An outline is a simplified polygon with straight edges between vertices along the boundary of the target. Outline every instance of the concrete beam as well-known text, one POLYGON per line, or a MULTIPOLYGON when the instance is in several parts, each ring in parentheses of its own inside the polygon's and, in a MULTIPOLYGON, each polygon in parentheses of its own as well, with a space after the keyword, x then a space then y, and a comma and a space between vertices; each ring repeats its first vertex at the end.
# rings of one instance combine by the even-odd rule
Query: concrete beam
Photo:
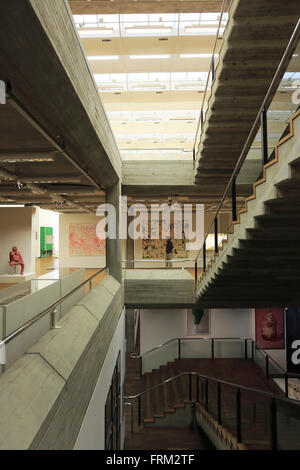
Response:
POLYGON ((91 175, 99 185, 108 186, 115 183, 121 175, 122 164, 118 149, 101 101, 100 97, 74 25, 67 3, 61 0, 30 0, 26 2, 13 0, 3 5, 1 11, 0 50, 1 76, 10 82, 13 94, 58 143, 63 144, 66 152, 73 158, 75 162, 91 175))
POLYGON ((171 0, 159 3, 155 0, 141 0, 134 2, 126 0, 116 0, 113 2, 106 2, 102 0, 82 1, 84 0, 69 0, 70 6, 72 10, 73 14, 125 14, 132 13, 136 14, 141 13, 181 13, 185 12, 189 13, 196 12, 221 12, 222 0, 203 0, 197 1, 189 0, 181 1, 171 0))

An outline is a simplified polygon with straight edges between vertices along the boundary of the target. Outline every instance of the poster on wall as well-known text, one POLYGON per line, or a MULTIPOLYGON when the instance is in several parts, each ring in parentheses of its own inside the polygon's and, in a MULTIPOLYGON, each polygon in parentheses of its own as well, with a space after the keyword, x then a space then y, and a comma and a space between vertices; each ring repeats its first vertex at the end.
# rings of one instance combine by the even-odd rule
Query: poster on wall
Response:
POLYGON ((259 308, 255 310, 255 320, 256 338, 256 342, 259 348, 266 349, 284 349, 284 313, 283 309, 277 308, 259 308))
POLYGON ((286 312, 286 340, 287 344, 286 351, 287 371, 290 373, 296 373, 300 374, 300 308, 289 308, 286 312))
POLYGON ((96 224, 90 224, 84 223, 80 224, 69 224, 69 256, 105 256, 106 244, 105 240, 99 240, 96 233, 96 224))

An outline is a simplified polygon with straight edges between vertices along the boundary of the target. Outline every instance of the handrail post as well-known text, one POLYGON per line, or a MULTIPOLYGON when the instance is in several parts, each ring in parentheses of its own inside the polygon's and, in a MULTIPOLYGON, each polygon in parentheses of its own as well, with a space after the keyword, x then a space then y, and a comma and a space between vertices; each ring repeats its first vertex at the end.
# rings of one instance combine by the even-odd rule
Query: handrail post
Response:
POLYGON ((236 177, 234 176, 232 180, 232 219, 233 221, 237 221, 237 217, 236 200, 236 177))
POLYGON ((215 353, 214 342, 214 338, 211 338, 211 358, 214 359, 215 357, 215 353))
POLYGON ((268 161, 268 142, 267 123, 267 111, 265 107, 264 107, 261 113, 261 132, 262 152, 262 166, 264 166, 268 161))
POLYGON ((193 148, 193 161, 194 163, 196 159, 196 155, 195 148, 193 148))
POLYGON ((218 383, 218 422, 221 426, 222 423, 221 410, 221 385, 222 384, 218 383))
POLYGON ((181 340, 182 339, 178 338, 178 358, 180 361, 181 357, 181 340))
POLYGON ((288 382, 288 376, 286 373, 284 378, 285 380, 285 395, 288 399, 289 397, 288 382))
POLYGON ((142 378, 143 374, 143 357, 141 354, 140 359, 140 375, 142 378))
POLYGON ((267 354, 266 356, 266 365, 265 363, 266 371, 266 377, 269 378, 269 358, 267 354))
POLYGON ((271 437, 271 450, 277 450, 278 448, 277 426, 277 407, 276 400, 273 398, 270 405, 270 417, 271 437))
POLYGON ((141 395, 139 395, 138 398, 138 425, 141 426, 141 395))
POLYGON ((93 282, 91 279, 89 282, 89 289, 91 293, 93 290, 93 282))
POLYGON ((211 66, 212 74, 212 82, 214 81, 215 75, 215 65, 214 54, 212 54, 211 66))
POLYGON ((189 400, 191 403, 192 399, 192 374, 189 374, 189 400))
POLYGON ((61 329, 62 327, 57 326, 57 322, 56 324, 57 318, 57 312, 58 312, 57 308, 55 308, 51 311, 50 320, 50 328, 53 329, 61 329))
POLYGON ((236 394, 236 425, 237 439, 238 443, 241 443, 242 441, 242 433, 241 414, 241 391, 238 387, 236 394))
POLYGON ((197 285, 198 279, 198 264, 196 259, 195 264, 195 282, 197 285))
POLYGON ((248 358, 248 341, 246 337, 245 342, 245 360, 249 359, 248 358))
POLYGON ((217 254, 219 250, 218 249, 218 218, 217 215, 214 221, 214 227, 215 231, 214 229, 215 245, 215 253, 217 254))
POLYGON ((205 383, 205 408, 207 412, 208 410, 208 381, 206 378, 205 383))
POLYGON ((203 247, 203 272, 206 272, 206 242, 204 242, 203 247))
POLYGON ((197 374, 196 389, 196 400, 199 404, 200 399, 199 401, 199 377, 197 374))
POLYGON ((201 129, 202 129, 204 121, 204 115, 203 108, 201 108, 200 116, 201 124, 201 129))

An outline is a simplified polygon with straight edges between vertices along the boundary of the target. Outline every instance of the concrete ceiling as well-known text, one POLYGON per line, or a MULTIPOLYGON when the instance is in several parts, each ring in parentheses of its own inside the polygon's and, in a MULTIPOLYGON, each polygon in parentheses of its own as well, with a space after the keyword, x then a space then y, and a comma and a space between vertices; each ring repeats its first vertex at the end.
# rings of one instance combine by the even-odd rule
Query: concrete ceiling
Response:
MULTIPOLYGON (((214 46, 215 38, 213 34, 186 36, 179 34, 162 38, 156 35, 148 37, 80 38, 89 61, 90 67, 94 76, 115 137, 123 158, 131 158, 138 149, 138 155, 143 159, 143 149, 153 150, 155 154, 168 157, 168 153, 160 150, 177 149, 181 158, 191 159, 194 142, 210 64, 210 56, 214 46), (185 57, 186 54, 198 54, 202 57, 185 57), (131 57, 143 55, 142 60, 131 57), (150 58, 163 55, 167 58, 150 58)), ((90 17, 83 17, 82 22, 90 22, 90 17)), ((79 32, 85 29, 77 23, 79 32)), ((217 44, 216 54, 221 46, 217 44)), ((141 20, 136 16, 137 24, 141 20)), ((213 22, 210 26, 217 27, 213 22)), ((117 16, 122 25, 122 19, 117 16)))
POLYGON ((165 0, 161 2, 160 0, 69 0, 69 3, 74 14, 111 14, 120 13, 124 14, 129 13, 152 13, 185 12, 219 12, 222 4, 222 0, 200 0, 196 1, 186 0, 183 2, 179 0, 165 0))

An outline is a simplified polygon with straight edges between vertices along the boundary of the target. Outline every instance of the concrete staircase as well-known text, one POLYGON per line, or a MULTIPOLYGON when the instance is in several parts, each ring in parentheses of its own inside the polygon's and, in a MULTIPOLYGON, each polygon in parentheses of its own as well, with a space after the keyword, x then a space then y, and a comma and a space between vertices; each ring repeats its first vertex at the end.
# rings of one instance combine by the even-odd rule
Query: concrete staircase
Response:
POLYGON ((253 0, 249 2, 242 0, 232 0, 229 9, 229 21, 224 34, 224 40, 219 55, 219 61, 216 71, 197 155, 197 165, 195 174, 196 182, 202 187, 212 184, 219 195, 223 194, 228 180, 232 173, 246 139, 262 104, 263 100, 296 25, 300 14, 300 2, 296 0, 264 0, 253 0))
POLYGON ((300 247, 299 243, 300 231, 300 153, 299 149, 300 141, 300 110, 290 119, 290 132, 275 146, 275 158, 264 166, 263 177, 253 185, 253 194, 245 200, 244 205, 238 214, 238 220, 234 222, 227 240, 223 244, 218 254, 214 256, 200 280, 196 294, 198 302, 208 307, 266 307, 291 306, 298 305, 300 301, 300 292, 299 288, 300 274, 299 264, 300 256, 300 247))

